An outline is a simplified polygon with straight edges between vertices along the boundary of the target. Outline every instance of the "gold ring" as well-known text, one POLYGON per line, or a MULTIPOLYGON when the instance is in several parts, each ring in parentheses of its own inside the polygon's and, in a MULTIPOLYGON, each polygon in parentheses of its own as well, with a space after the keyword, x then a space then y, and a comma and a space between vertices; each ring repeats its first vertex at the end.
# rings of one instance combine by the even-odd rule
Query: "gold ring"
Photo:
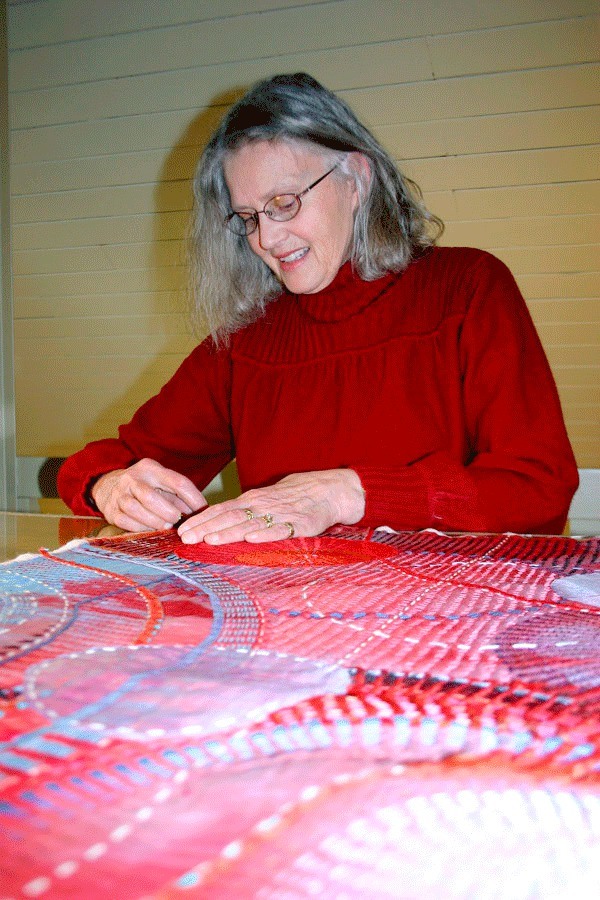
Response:
POLYGON ((284 522, 283 525, 284 525, 288 528, 289 532, 289 538, 293 538, 295 533, 295 529, 292 523, 290 522, 284 522))
POLYGON ((254 514, 250 508, 243 508, 243 510, 241 510, 245 513, 247 520, 251 520, 254 518, 254 514))
POLYGON ((267 528, 273 527, 274 523, 274 518, 272 514, 268 513, 267 513, 259 517, 265 522, 267 528))

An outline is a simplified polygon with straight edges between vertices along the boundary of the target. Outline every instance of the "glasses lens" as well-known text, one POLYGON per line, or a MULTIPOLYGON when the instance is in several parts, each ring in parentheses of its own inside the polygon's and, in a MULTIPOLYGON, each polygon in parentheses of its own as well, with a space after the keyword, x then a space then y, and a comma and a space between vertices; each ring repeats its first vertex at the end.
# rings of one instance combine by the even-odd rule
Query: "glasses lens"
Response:
POLYGON ((301 203, 300 198, 294 194, 284 194, 273 197, 267 204, 264 209, 265 214, 270 218, 276 221, 285 221, 291 219, 298 213, 301 203))
POLYGON ((246 216, 243 216, 237 213, 232 213, 226 220, 226 225, 230 231, 239 236, 246 236, 252 233, 256 228, 256 223, 254 217, 250 215, 246 216))

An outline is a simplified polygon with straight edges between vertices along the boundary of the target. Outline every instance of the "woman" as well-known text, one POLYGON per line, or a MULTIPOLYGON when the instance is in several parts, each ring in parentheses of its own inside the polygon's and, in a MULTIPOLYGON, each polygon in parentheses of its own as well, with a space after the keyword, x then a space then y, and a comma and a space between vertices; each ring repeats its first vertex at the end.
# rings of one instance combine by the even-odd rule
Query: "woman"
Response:
POLYGON ((552 375, 524 302, 512 277, 502 262, 479 250, 434 246, 442 224, 429 213, 383 149, 343 102, 306 74, 283 75, 258 83, 230 110, 203 153, 196 176, 195 261, 198 314, 213 334, 194 350, 159 394, 145 404, 115 438, 92 443, 66 461, 58 477, 61 495, 77 514, 96 512, 125 530, 161 529, 176 525, 184 543, 258 542, 319 534, 336 523, 414 529, 432 526, 445 530, 561 532, 578 478, 552 375), (207 508, 201 489, 235 456, 243 493, 239 498, 207 508))

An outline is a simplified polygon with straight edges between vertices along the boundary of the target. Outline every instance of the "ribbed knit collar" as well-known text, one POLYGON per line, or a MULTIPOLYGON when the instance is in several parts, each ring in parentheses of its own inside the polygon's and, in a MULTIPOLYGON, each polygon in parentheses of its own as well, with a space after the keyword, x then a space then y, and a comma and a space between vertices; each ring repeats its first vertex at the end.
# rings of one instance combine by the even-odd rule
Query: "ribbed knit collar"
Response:
POLYGON ((342 322, 361 312, 373 303, 387 288, 392 281, 396 279, 397 275, 388 275, 373 281, 364 281, 353 271, 351 263, 347 261, 340 269, 332 283, 323 290, 313 294, 294 295, 300 311, 314 321, 325 323, 342 322))

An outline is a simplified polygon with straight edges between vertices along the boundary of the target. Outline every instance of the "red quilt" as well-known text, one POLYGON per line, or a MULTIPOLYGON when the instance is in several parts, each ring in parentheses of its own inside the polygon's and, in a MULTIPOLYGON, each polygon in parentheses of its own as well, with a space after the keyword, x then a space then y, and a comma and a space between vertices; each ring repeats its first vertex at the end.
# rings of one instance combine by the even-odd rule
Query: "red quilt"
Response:
POLYGON ((270 545, 185 546, 173 532, 81 542, 0 565, 0 898, 300 898, 472 898, 597 897, 600 878, 600 539, 388 533, 339 528, 318 539, 296 539, 270 545))

